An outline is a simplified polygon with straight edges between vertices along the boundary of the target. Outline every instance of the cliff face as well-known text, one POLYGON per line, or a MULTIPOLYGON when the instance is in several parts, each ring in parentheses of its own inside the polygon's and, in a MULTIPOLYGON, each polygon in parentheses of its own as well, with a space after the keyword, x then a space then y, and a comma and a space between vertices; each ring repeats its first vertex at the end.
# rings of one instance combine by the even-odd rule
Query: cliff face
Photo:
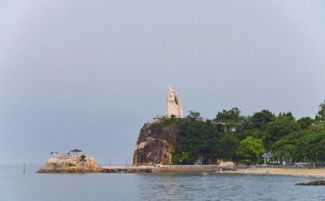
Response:
POLYGON ((43 166, 43 167, 36 172, 41 173, 82 173, 83 171, 87 173, 96 172, 100 172, 101 168, 95 160, 95 159, 89 156, 86 156, 85 161, 81 161, 80 157, 69 157, 51 156, 48 160, 43 166))
POLYGON ((162 120, 155 119, 151 122, 144 125, 140 132, 135 149, 133 156, 133 160, 132 164, 135 166, 144 165, 153 165, 159 163, 163 165, 167 165, 172 164, 172 154, 174 151, 174 146, 177 134, 179 132, 179 128, 176 124, 164 125, 162 120))

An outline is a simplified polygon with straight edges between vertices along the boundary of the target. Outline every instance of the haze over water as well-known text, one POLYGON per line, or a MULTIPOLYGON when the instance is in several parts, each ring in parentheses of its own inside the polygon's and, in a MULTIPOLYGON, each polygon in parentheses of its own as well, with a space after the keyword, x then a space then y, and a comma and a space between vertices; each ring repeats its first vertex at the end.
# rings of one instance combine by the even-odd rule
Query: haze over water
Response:
POLYGON ((22 175, 22 166, 6 166, 0 165, 0 200, 7 201, 70 201, 74 200, 83 201, 99 201, 116 200, 120 201, 127 200, 137 201, 168 200, 182 200, 187 201, 191 200, 250 201, 259 201, 264 200, 271 201, 275 201, 279 200, 284 201, 320 201, 325 200, 324 186, 295 186, 294 183, 312 180, 312 178, 295 177, 285 176, 267 176, 212 174, 205 176, 201 174, 87 174, 83 175, 79 174, 40 174, 32 173, 38 168, 35 166, 27 166, 26 174, 22 175))

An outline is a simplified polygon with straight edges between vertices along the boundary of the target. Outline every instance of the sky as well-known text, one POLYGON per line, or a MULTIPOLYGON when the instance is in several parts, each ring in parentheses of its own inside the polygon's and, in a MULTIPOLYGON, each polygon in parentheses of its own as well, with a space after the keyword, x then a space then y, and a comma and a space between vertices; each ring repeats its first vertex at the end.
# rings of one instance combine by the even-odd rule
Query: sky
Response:
POLYGON ((18 164, 27 163, 40 164, 46 161, 52 151, 65 153, 74 148, 79 148, 96 159, 100 164, 121 164, 130 163, 137 138, 141 127, 155 116, 164 114, 165 100, 168 84, 172 85, 179 93, 186 113, 190 110, 199 111, 204 118, 214 118, 218 111, 238 106, 244 115, 250 115, 263 109, 268 109, 275 113, 291 111, 297 118, 308 116, 314 117, 318 110, 318 106, 325 98, 325 2, 321 0, 277 0, 271 1, 249 0, 245 1, 235 0, 216 1, 174 0, 155 1, 147 0, 121 0, 117 1, 105 0, 55 0, 1 0, 0 5, 0 163, 18 164))

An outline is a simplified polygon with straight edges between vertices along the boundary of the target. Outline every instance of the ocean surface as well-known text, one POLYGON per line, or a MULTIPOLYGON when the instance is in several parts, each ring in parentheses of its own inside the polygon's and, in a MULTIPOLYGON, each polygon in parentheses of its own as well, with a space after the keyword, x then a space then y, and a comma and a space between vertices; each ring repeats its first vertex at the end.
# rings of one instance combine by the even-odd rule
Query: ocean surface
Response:
POLYGON ((313 180, 313 178, 296 177, 288 176, 239 175, 223 174, 210 174, 206 175, 200 174, 103 174, 39 174, 35 173, 37 166, 27 166, 25 175, 22 166, 18 166, 0 165, 0 201, 111 201, 133 200, 137 201, 156 200, 182 200, 186 201, 193 200, 246 201, 273 201, 277 200, 290 201, 325 201, 325 186, 296 186, 295 183, 313 180))

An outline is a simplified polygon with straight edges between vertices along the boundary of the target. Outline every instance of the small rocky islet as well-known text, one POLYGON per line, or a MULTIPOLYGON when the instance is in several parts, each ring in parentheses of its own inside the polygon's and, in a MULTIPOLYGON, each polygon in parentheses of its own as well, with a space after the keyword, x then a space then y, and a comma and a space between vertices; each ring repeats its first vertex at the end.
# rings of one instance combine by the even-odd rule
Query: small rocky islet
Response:
POLYGON ((76 149, 71 151, 67 154, 61 154, 56 152, 52 152, 51 155, 44 165, 36 172, 38 173, 96 173, 101 171, 101 167, 93 157, 83 154, 81 154, 81 150, 76 149))

